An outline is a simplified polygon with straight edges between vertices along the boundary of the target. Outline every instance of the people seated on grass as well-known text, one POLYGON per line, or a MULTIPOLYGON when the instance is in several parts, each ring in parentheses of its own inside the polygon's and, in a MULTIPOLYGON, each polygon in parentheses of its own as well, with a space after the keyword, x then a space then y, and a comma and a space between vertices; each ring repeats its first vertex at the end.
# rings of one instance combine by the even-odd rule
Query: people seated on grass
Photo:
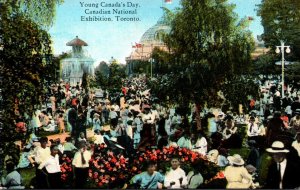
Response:
POLYGON ((261 157, 260 152, 258 148, 257 142, 255 140, 252 140, 248 141, 248 143, 250 151, 248 155, 248 157, 246 161, 247 165, 251 165, 258 169, 259 167, 260 169, 260 159, 261 157))
POLYGON ((163 184, 165 179, 163 175, 159 172, 155 171, 157 170, 157 163, 152 161, 149 161, 146 165, 146 171, 143 172, 133 177, 130 182, 130 186, 131 186, 136 189, 162 189, 163 184))
POLYGON ((206 139, 201 133, 200 131, 197 136, 197 134, 192 134, 191 136, 192 150, 199 153, 199 154, 206 155, 207 151, 207 146, 208 144, 206 139))
POLYGON ((235 126, 233 118, 231 115, 227 115, 225 119, 225 127, 222 132, 223 136, 223 138, 222 147, 227 148, 239 148, 242 146, 241 142, 242 144, 239 134, 237 133, 238 128, 235 126))
POLYGON ((25 189, 25 186, 23 185, 23 181, 22 177, 19 172, 18 172, 14 163, 12 160, 8 160, 6 163, 6 170, 7 174, 4 178, 4 176, 2 176, 0 186, 1 186, 0 188, 15 189, 25 189))
POLYGON ((171 160, 171 167, 168 171, 165 176, 164 185, 167 189, 177 189, 186 188, 186 187, 188 184, 187 178, 184 170, 180 168, 180 158, 178 157, 173 157, 171 160))
POLYGON ((199 188, 202 183, 204 182, 204 179, 202 175, 201 174, 202 167, 201 166, 200 161, 197 162, 197 161, 192 164, 192 171, 189 172, 187 176, 187 181, 188 183, 187 188, 190 189, 194 189, 199 188))
POLYGON ((257 140, 258 137, 260 133, 260 129, 257 123, 256 122, 255 117, 253 116, 251 116, 249 120, 249 123, 247 125, 247 132, 248 140, 257 140))
POLYGON ((230 165, 225 168, 224 174, 226 178, 228 183, 227 186, 228 189, 232 189, 236 188, 241 189, 249 189, 249 187, 253 184, 252 177, 244 166, 245 163, 243 159, 240 155, 236 154, 232 156, 229 156, 228 158, 230 165))

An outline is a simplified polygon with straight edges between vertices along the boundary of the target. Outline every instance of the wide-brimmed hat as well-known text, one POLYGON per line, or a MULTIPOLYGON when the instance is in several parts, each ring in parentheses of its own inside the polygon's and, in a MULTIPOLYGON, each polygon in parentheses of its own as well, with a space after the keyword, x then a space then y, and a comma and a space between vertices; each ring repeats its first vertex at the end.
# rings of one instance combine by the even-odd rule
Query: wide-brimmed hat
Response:
POLYGON ((238 154, 234 154, 233 156, 228 156, 228 160, 231 164, 241 166, 242 164, 243 166, 245 162, 244 161, 242 157, 238 154))
POLYGON ((102 129, 105 133, 106 132, 111 130, 109 125, 104 125, 102 129))
POLYGON ((270 153, 287 153, 290 151, 286 149, 285 150, 284 143, 280 141, 274 141, 272 144, 271 148, 267 148, 266 151, 270 153))
POLYGON ((211 162, 215 162, 217 160, 219 153, 220 152, 216 149, 212 149, 214 150, 210 150, 208 153, 208 158, 211 162))

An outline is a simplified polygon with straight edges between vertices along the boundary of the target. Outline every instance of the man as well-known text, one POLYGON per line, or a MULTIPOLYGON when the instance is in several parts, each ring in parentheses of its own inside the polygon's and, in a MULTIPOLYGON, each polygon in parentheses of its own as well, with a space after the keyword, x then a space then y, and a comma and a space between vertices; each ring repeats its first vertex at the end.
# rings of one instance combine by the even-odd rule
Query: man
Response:
POLYGON ((49 186, 48 188, 54 188, 52 189, 60 188, 61 186, 61 171, 59 161, 59 154, 58 156, 59 150, 57 145, 53 145, 55 146, 51 146, 51 155, 43 162, 39 165, 38 169, 42 171, 40 172, 44 172, 43 169, 44 168, 46 169, 46 173, 48 178, 49 186))
POLYGON ((249 122, 247 126, 247 130, 248 140, 256 140, 259 135, 260 132, 259 127, 255 122, 255 117, 251 116, 249 122))
POLYGON ((185 188, 188 184, 186 175, 184 171, 180 167, 180 163, 179 158, 175 157, 171 159, 171 168, 169 172, 168 171, 165 177, 164 186, 169 189, 176 189, 185 188))
POLYGON ((46 177, 38 168, 40 164, 47 160, 50 155, 50 149, 51 148, 47 147, 48 142, 48 138, 47 137, 43 137, 39 139, 40 143, 40 146, 38 146, 34 149, 33 154, 28 157, 32 165, 36 167, 36 188, 47 188, 47 182, 46 177))
POLYGON ((164 176, 160 173, 156 171, 157 165, 155 162, 151 161, 150 160, 147 164, 147 171, 141 173, 137 175, 132 178, 131 183, 135 188, 146 189, 161 189, 164 181, 164 176))
POLYGON ((75 154, 72 164, 74 168, 74 176, 76 180, 75 181, 75 187, 78 188, 84 188, 87 181, 88 176, 89 162, 91 158, 92 155, 90 151, 87 150, 86 142, 82 141, 80 142, 79 143, 79 149, 75 154))
POLYGON ((294 102, 291 104, 291 108, 293 112, 293 117, 297 109, 300 109, 300 106, 299 97, 296 97, 294 102))
POLYGON ((68 119, 67 121, 69 125, 70 123, 69 127, 70 127, 71 136, 76 139, 78 134, 76 122, 78 120, 77 107, 75 106, 71 106, 73 107, 69 110, 68 109, 67 115, 68 119))
POLYGON ((110 122, 112 127, 115 128, 117 126, 118 122, 118 115, 116 111, 115 111, 113 107, 112 106, 110 113, 109 111, 109 116, 110 122))
POLYGON ((270 166, 268 172, 265 188, 270 189, 293 189, 298 188, 300 187, 300 183, 299 176, 294 173, 299 170, 299 164, 291 161, 287 159, 287 155, 289 152, 289 150, 285 149, 284 145, 282 142, 278 141, 274 141, 272 144, 271 148, 266 149, 271 155, 273 159, 273 163, 270 166))
POLYGON ((144 112, 142 116, 143 125, 141 133, 140 132, 141 138, 140 143, 138 147, 139 150, 144 150, 148 147, 155 146, 156 142, 156 136, 155 121, 155 117, 152 115, 151 110, 149 105, 145 105, 144 108, 144 112))

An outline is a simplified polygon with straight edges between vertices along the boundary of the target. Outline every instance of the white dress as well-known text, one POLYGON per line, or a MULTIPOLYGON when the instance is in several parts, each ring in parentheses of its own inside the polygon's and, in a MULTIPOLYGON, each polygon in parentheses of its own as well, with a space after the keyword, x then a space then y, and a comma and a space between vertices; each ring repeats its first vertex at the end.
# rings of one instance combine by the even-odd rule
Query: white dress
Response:
POLYGON ((192 150, 199 153, 199 154, 206 155, 207 151, 207 139, 206 141, 205 137, 200 137, 202 138, 198 139, 195 145, 193 145, 193 149, 192 150))

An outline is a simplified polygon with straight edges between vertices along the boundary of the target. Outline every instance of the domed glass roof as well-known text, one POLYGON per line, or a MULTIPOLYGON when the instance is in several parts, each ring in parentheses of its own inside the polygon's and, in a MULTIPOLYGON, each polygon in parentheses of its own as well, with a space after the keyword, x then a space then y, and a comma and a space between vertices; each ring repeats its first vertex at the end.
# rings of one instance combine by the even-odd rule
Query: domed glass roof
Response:
POLYGON ((162 38, 161 40, 160 34, 165 33, 169 33, 171 29, 170 26, 169 26, 164 22, 164 18, 163 17, 159 19, 157 23, 146 31, 141 38, 140 43, 143 44, 158 44, 162 43, 162 38))

